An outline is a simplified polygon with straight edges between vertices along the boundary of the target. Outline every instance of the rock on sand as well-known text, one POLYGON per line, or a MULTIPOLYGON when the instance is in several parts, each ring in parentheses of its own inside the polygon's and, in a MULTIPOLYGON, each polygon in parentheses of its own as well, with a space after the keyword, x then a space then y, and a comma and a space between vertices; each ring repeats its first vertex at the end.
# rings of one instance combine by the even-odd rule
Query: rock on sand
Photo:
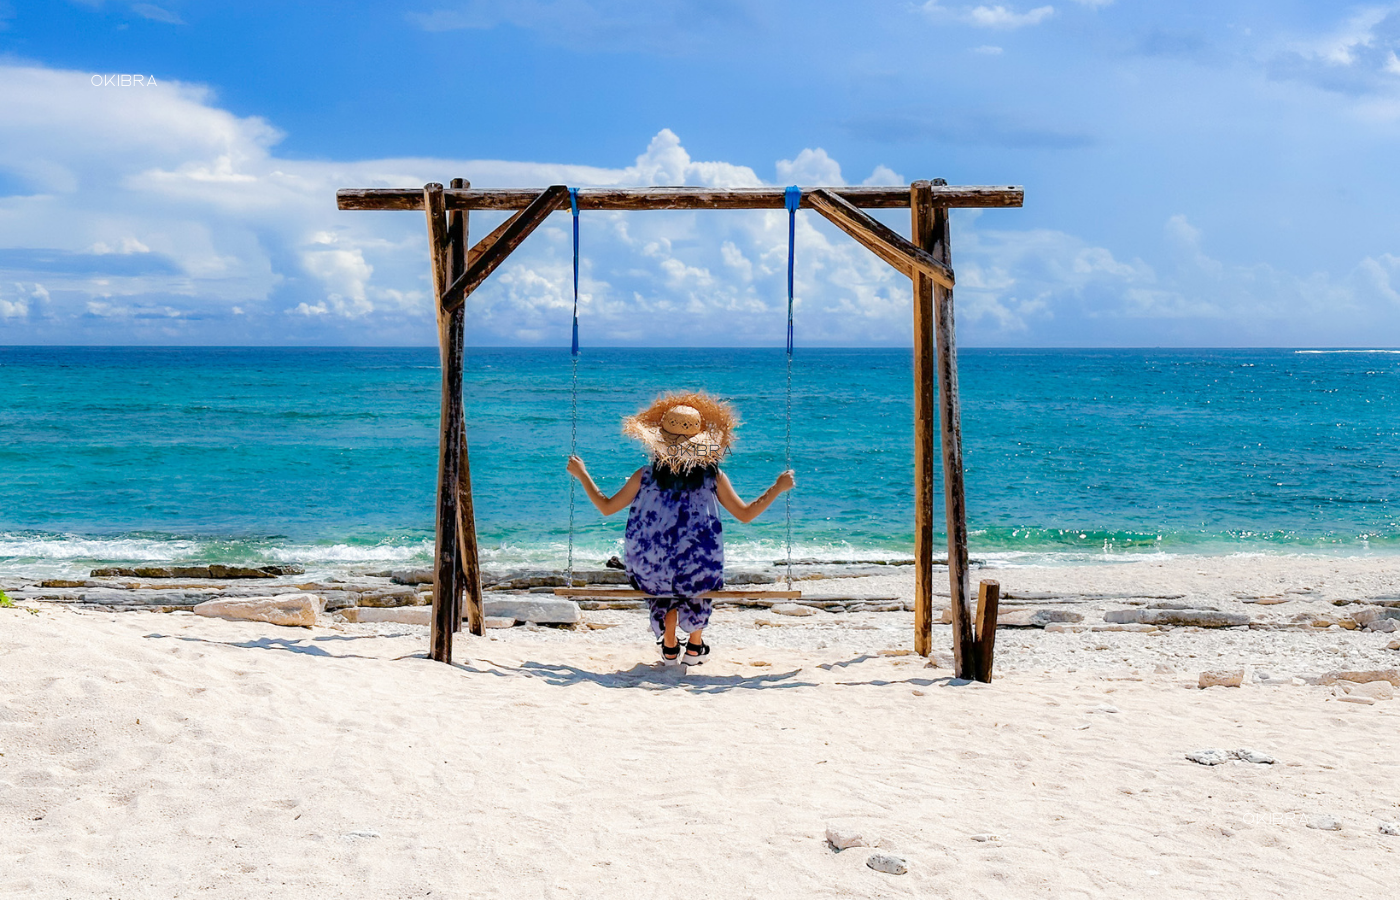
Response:
POLYGON ((903 858, 887 854, 874 854, 867 861, 867 866, 877 871, 894 875, 902 875, 908 872, 907 862, 903 858))
POLYGON ((1233 669, 1231 670, 1224 670, 1204 671, 1199 674, 1198 686, 1203 689, 1214 686, 1233 687, 1241 687, 1244 679, 1244 669, 1233 669))
POLYGON ((850 826, 828 826, 826 830, 826 840, 835 850, 840 851, 855 847, 867 847, 872 846, 874 842, 866 837, 863 831, 850 826))
POLYGON ((192 611, 201 616, 258 621, 283 626, 311 627, 315 625, 318 613, 322 611, 323 601, 315 595, 307 593, 295 593, 275 596, 205 601, 194 606, 192 611))

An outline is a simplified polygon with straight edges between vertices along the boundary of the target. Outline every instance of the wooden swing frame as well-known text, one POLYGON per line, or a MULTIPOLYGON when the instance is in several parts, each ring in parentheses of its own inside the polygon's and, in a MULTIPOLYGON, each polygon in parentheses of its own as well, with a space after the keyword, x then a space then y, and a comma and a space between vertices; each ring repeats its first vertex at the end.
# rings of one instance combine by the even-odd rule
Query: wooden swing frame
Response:
MULTIPOLYGON (((999 591, 996 581, 982 581, 975 614, 971 602, 955 339, 949 215, 950 209, 1022 207, 1024 194, 1020 186, 950 186, 940 179, 898 187, 803 187, 800 208, 813 209, 913 282, 915 473, 915 652, 925 657, 932 651, 934 538, 933 437, 935 400, 939 408, 955 676, 990 682, 999 591), (872 208, 910 208, 912 241, 863 211, 872 208)), ((483 634, 482 594, 463 403, 465 301, 551 213, 569 209, 568 187, 556 185, 541 189, 473 189, 465 179, 454 179, 448 189, 436 182, 417 188, 340 189, 336 197, 339 210, 412 210, 426 212, 442 366, 439 461, 430 657, 451 663, 453 636, 465 618, 471 634, 483 634), (508 219, 474 245, 468 243, 468 215, 473 209, 514 211, 508 219)), ((577 191, 578 210, 785 209, 783 187, 720 189, 688 187, 586 188, 577 191)), ((725 592, 773 597, 787 592, 725 592)), ((569 587, 558 592, 565 595, 594 589, 569 587)))

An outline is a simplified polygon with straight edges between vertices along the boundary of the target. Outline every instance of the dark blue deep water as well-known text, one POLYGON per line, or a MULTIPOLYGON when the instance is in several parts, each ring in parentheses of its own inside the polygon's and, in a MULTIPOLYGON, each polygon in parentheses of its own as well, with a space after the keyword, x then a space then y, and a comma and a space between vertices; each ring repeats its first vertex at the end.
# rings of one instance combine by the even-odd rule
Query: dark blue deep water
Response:
MULTIPOLYGON (((431 540, 439 376, 435 349, 0 348, 0 571, 74 571, 103 560, 294 561, 317 566, 425 561, 431 540)), ((972 554, 1007 561, 1081 560, 1130 553, 1318 552, 1366 554, 1400 549, 1395 467, 1400 457, 1400 353, 1273 350, 968 350, 959 357, 972 554)), ((843 558, 903 556, 911 551, 912 368, 910 350, 799 350, 793 378, 792 455, 800 486, 792 498, 795 556, 843 558)), ((562 562, 570 510, 564 464, 570 440, 570 370, 567 350, 482 349, 469 351, 466 396, 479 531, 488 565, 562 562)), ((619 433, 619 420, 666 387, 702 387, 732 400, 744 421, 728 471, 742 495, 758 494, 782 468, 786 372, 781 350, 599 350, 586 351, 579 368, 579 448, 605 492, 613 490, 644 459, 619 433)), ((726 522, 727 553, 735 563, 781 557, 785 521, 781 502, 753 526, 726 522)), ((581 560, 591 563, 619 550, 625 515, 602 519, 579 495, 576 540, 581 560)))

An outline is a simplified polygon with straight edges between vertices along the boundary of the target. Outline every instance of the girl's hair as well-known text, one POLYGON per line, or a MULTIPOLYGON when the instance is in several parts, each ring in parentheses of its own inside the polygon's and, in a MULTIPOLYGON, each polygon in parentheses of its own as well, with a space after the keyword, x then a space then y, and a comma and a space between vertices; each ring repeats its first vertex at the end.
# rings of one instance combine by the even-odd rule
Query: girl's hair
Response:
POLYGON ((706 475, 712 475, 718 472, 718 466, 713 464, 702 466, 696 466, 682 473, 674 470, 663 463, 653 460, 652 469, 652 477, 655 484, 662 490, 694 490, 703 484, 706 475))

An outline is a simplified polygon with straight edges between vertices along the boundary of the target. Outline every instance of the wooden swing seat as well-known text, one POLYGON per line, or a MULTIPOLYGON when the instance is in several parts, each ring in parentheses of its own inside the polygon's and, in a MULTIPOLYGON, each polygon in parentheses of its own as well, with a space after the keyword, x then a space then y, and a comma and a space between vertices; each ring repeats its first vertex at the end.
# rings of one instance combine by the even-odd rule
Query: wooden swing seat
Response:
MULTIPOLYGON (((640 599, 652 596, 641 590, 624 588, 586 587, 559 587, 554 589, 554 595, 569 597, 593 599, 640 599)), ((802 595, 801 590, 711 590, 698 596, 707 599, 799 599, 802 595)))

